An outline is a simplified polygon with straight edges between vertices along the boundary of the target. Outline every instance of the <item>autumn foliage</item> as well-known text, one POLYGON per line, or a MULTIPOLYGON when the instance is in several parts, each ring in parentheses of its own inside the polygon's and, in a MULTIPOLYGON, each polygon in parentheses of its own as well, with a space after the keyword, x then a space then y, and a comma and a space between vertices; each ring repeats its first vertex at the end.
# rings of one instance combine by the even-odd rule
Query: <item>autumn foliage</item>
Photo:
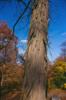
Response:
POLYGON ((0 33, 4 33, 5 35, 10 36, 12 31, 11 31, 10 27, 9 29, 7 24, 3 22, 4 23, 0 23, 0 33))
POLYGON ((49 89, 55 88, 66 89, 66 63, 65 59, 62 58, 64 57, 59 57, 61 58, 57 58, 55 62, 53 62, 55 63, 50 66, 52 66, 48 71, 48 85, 49 89))
POLYGON ((2 22, 1 24, 0 22, 0 62, 4 62, 3 63, 5 62, 9 63, 7 62, 11 63, 9 62, 13 63, 16 63, 16 55, 18 52, 16 47, 17 43, 18 40, 16 36, 14 35, 13 34, 11 30, 6 23, 2 22))
POLYGON ((14 35, 13 34, 11 30, 6 23, 0 23, 0 95, 2 99, 3 100, 4 100, 3 98, 6 98, 4 99, 7 100, 11 100, 11 98, 14 99, 14 97, 18 95, 20 92, 19 92, 21 89, 22 84, 23 80, 24 72, 24 68, 23 70, 24 66, 21 64, 22 65, 18 65, 16 61, 17 55, 18 52, 16 47, 17 41, 17 37, 14 35), (8 99, 9 94, 10 95, 11 93, 11 95, 10 99, 8 99), (7 96, 5 96, 6 94, 7 96))

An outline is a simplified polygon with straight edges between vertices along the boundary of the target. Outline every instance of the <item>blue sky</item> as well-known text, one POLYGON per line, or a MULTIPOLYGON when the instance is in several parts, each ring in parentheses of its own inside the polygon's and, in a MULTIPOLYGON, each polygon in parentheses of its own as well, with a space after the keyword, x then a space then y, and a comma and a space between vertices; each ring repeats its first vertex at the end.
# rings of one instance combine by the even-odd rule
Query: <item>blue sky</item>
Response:
MULTIPOLYGON (((64 41, 66 40, 66 0, 50 0, 51 2, 49 4, 49 15, 50 17, 48 27, 48 34, 50 45, 49 43, 50 47, 49 49, 48 47, 48 56, 51 61, 52 61, 57 57, 59 56, 61 52, 60 48, 60 44, 64 41)), ((15 22, 20 14, 23 10, 24 6, 20 3, 18 6, 17 2, 14 2, 17 0, 10 0, 13 1, 9 3, 7 2, 5 1, 7 0, 0 0, 0 21, 5 21, 11 29, 12 29, 15 22)), ((15 34, 16 34, 19 40, 19 46, 18 44, 19 50, 20 51, 18 52, 23 53, 26 47, 26 42, 27 42, 26 40, 28 35, 29 29, 30 17, 26 17, 27 13, 26 13, 24 17, 24 20, 21 19, 17 25, 15 30, 15 34)))
POLYGON ((50 49, 49 54, 48 54, 50 59, 53 60, 58 56, 60 55, 61 51, 60 47, 61 49, 60 45, 62 42, 66 40, 66 0, 50 0, 51 2, 49 4, 49 9, 50 7, 49 11, 49 15, 50 17, 48 29, 49 37, 49 41, 51 42, 50 45, 50 49), (50 53, 51 51, 52 55, 50 53))

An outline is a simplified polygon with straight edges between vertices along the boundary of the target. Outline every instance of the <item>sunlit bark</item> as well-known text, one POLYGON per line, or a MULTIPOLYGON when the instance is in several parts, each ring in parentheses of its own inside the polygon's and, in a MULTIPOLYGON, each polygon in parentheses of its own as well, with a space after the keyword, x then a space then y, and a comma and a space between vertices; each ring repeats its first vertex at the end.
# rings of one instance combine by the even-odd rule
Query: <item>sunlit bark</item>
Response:
POLYGON ((47 61, 47 34, 48 18, 48 0, 38 0, 38 1, 34 8, 32 15, 30 29, 28 41, 28 47, 26 59, 26 65, 25 69, 26 71, 25 75, 26 77, 25 81, 26 79, 25 89, 27 93, 26 98, 26 100, 46 100, 45 93, 46 77, 47 61))

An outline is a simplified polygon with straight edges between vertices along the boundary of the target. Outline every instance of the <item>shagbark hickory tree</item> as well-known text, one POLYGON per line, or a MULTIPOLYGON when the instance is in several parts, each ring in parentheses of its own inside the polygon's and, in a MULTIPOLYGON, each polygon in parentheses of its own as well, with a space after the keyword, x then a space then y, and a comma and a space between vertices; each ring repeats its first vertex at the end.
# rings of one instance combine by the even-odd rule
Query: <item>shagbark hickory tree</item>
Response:
POLYGON ((30 29, 30 30, 28 38, 28 47, 26 55, 25 70, 25 89, 27 93, 26 97, 23 99, 26 100, 24 99, 29 100, 46 100, 45 91, 46 85, 47 69, 47 35, 48 19, 48 0, 38 0, 37 4, 36 5, 33 10, 31 18, 30 29))

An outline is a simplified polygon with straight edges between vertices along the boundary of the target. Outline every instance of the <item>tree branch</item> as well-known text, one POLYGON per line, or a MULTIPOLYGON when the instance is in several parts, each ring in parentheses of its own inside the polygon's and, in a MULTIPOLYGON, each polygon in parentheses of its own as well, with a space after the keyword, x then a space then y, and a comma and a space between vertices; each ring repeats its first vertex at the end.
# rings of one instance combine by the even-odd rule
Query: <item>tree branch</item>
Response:
POLYGON ((31 2, 31 0, 29 0, 28 4, 26 5, 24 6, 26 6, 24 10, 20 15, 13 26, 13 36, 14 34, 15 28, 19 21, 23 16, 27 10, 31 2))

